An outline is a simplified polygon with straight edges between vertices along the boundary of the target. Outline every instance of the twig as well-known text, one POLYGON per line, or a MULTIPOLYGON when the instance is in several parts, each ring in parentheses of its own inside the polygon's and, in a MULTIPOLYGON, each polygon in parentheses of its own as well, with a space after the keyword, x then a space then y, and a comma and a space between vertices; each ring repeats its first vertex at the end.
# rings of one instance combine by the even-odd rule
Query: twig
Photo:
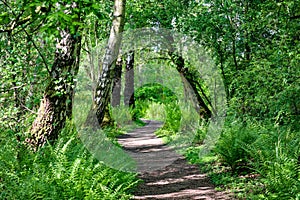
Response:
POLYGON ((36 114, 37 116, 38 113, 30 109, 21 103, 21 107, 30 112, 33 114, 36 114))
MULTIPOLYGON (((30 35, 23 26, 21 29, 21 31, 22 29, 31 41, 32 41, 33 45, 37 51, 39 55, 40 55, 47 70, 47 71, 51 77, 51 72, 49 68, 45 58, 42 53, 41 53, 39 49, 30 35)), ((13 14, 16 18, 17 19, 21 18, 20 17, 23 13, 22 11, 20 15, 17 15, 5 1, 1 0, 1 3, 2 1, 4 5, 5 5, 10 9, 11 9, 13 14)), ((11 30, 13 30, 14 27, 12 26, 11 30)), ((14 22, 16 22, 15 20, 14 22)))
POLYGON ((49 68, 45 58, 43 54, 42 54, 32 38, 26 30, 22 28, 30 40, 32 41, 33 45, 37 51, 38 53, 41 57, 43 61, 43 63, 44 63, 48 73, 49 73, 50 77, 51 76, 51 72, 49 68))

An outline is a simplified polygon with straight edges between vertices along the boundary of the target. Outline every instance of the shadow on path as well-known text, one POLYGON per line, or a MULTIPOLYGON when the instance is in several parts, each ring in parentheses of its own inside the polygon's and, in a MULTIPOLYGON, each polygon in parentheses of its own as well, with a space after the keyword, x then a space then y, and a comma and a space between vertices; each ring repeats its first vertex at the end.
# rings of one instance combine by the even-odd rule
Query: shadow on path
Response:
POLYGON ((138 186, 134 199, 163 199, 168 200, 211 199, 217 199, 221 200, 228 199, 232 199, 224 192, 216 191, 210 181, 206 174, 200 173, 199 168, 195 165, 188 164, 184 157, 178 154, 169 147, 163 144, 162 140, 156 137, 154 132, 163 125, 161 122, 146 120, 147 125, 119 137, 118 141, 132 158, 137 162, 137 169, 139 173, 139 176, 144 182, 138 186))

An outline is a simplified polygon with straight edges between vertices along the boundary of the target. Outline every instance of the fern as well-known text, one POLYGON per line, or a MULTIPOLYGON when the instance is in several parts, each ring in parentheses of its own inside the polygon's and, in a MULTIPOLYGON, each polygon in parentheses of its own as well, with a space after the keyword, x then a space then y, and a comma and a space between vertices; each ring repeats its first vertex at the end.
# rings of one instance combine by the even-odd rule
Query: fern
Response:
POLYGON ((253 159, 250 163, 253 165, 253 169, 260 174, 262 178, 261 180, 265 187, 265 192, 264 196, 268 199, 291 199, 295 198, 300 192, 300 182, 299 165, 297 162, 297 158, 299 154, 299 133, 293 133, 286 129, 279 129, 270 125, 267 125, 268 129, 268 133, 261 134, 255 142, 251 144, 245 145, 244 149, 251 155, 253 159))
POLYGON ((136 175, 117 171, 107 167, 97 161, 87 150, 78 138, 74 126, 70 122, 60 135, 62 135, 54 146, 48 145, 40 149, 35 153, 29 151, 23 146, 17 149, 18 143, 16 140, 1 133, 0 148, 1 157, 0 168, 0 199, 93 199, 130 199, 129 193, 136 185, 137 180, 136 175), (20 157, 21 152, 24 156, 20 157))

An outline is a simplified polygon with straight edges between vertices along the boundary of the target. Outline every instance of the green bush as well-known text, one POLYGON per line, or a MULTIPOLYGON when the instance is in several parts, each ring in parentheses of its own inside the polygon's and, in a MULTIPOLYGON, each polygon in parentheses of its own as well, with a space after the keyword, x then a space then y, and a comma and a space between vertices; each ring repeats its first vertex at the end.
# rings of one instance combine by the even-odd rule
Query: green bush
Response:
POLYGON ((181 112, 179 106, 177 102, 171 102, 167 104, 166 103, 165 108, 166 116, 165 123, 163 127, 163 129, 168 130, 173 133, 177 133, 179 131, 181 118, 181 112))
POLYGON ((175 94, 169 89, 166 87, 165 87, 158 83, 153 83, 149 84, 146 84, 136 90, 134 95, 136 100, 140 100, 144 101, 147 100, 153 102, 167 103, 170 102, 175 101, 177 98, 175 94))
POLYGON ((159 120, 164 120, 164 125, 158 134, 162 136, 173 134, 179 131, 181 116, 181 112, 178 104, 176 95, 169 89, 160 84, 156 83, 154 84, 147 84, 140 88, 136 90, 135 95, 136 102, 135 103, 134 113, 137 118, 141 118, 144 117, 159 120))
POLYGON ((151 102, 146 100, 136 100, 135 103, 135 107, 132 112, 133 114, 137 119, 142 118, 145 116, 150 104, 151 104, 151 102))

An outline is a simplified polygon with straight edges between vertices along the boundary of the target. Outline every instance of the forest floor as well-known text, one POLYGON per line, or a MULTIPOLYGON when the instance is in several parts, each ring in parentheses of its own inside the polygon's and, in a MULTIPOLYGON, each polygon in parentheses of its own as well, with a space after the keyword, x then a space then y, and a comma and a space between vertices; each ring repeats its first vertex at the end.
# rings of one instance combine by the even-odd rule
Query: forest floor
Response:
POLYGON ((159 199, 172 200, 207 199, 205 200, 213 199, 217 199, 221 200, 232 199, 226 192, 217 191, 211 183, 207 175, 208 174, 201 173, 198 166, 196 165, 189 164, 182 155, 178 154, 168 146, 163 144, 163 141, 154 134, 155 131, 162 126, 162 123, 156 121, 146 120, 146 124, 144 127, 138 128, 133 131, 123 135, 118 138, 118 142, 122 145, 125 151, 136 161, 139 178, 143 180, 143 181, 138 187, 134 195, 134 199, 153 199, 151 200, 159 199))

